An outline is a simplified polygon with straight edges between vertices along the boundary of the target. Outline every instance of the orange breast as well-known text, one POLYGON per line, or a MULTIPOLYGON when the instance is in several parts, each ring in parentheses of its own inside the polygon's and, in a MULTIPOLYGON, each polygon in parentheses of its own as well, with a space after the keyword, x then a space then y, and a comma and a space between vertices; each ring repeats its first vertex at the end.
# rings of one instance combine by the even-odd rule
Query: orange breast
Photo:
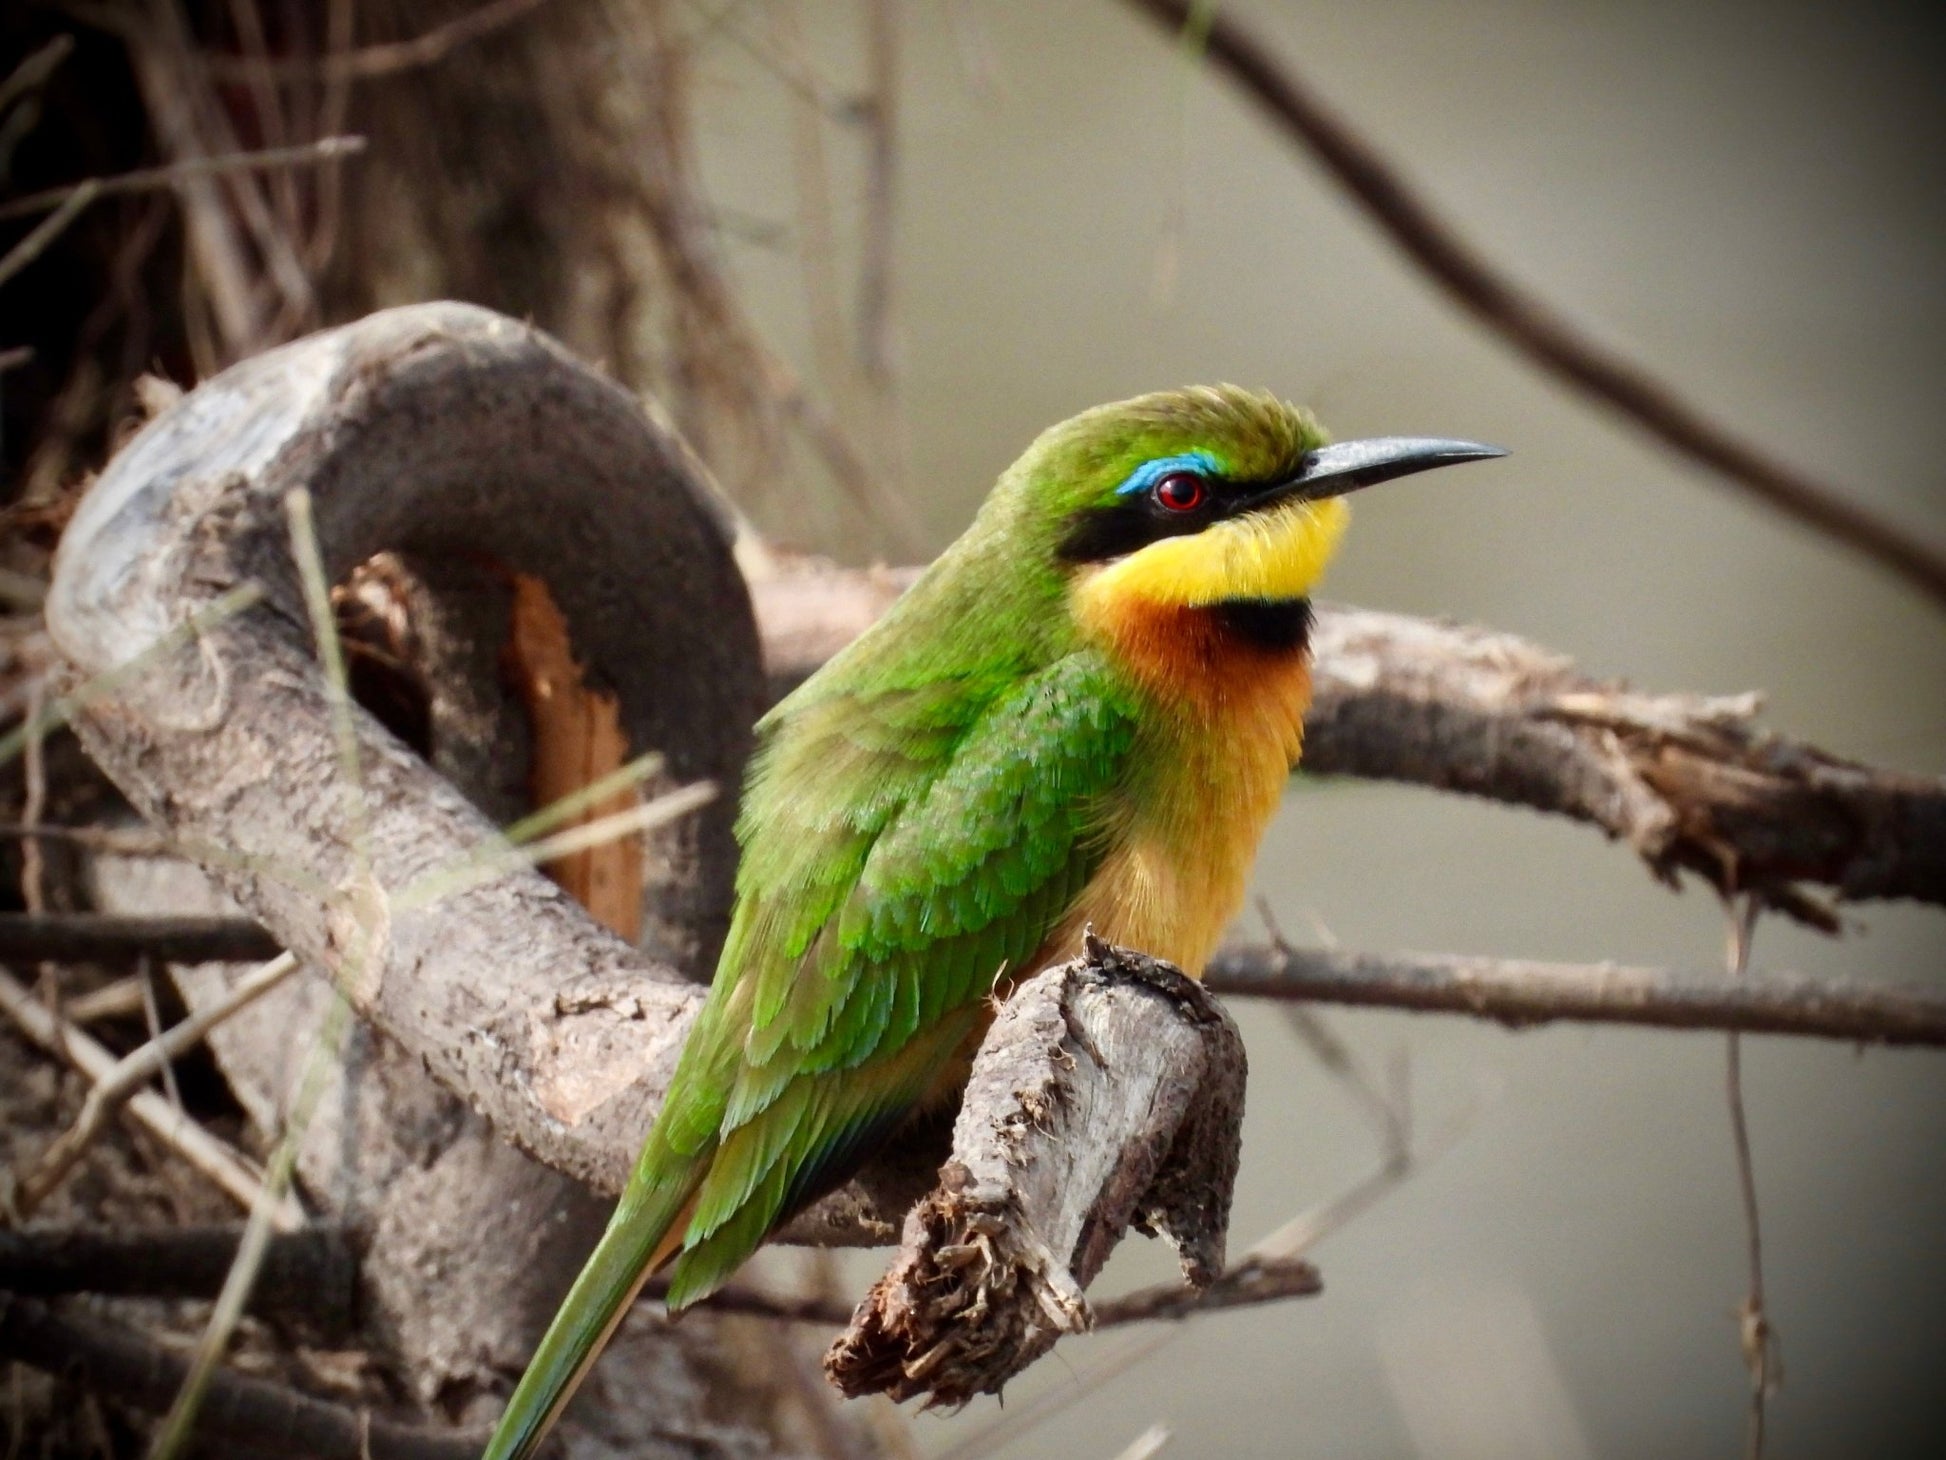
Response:
POLYGON ((1260 840, 1282 797, 1301 748, 1302 718, 1311 694, 1307 652, 1302 641, 1277 644, 1240 632, 1219 609, 1123 601, 1098 611, 1089 627, 1142 687, 1153 709, 1138 745, 1140 770, 1109 856, 1084 891, 1050 955, 1065 956, 1087 922, 1104 938, 1166 958, 1197 976, 1242 903, 1260 840))

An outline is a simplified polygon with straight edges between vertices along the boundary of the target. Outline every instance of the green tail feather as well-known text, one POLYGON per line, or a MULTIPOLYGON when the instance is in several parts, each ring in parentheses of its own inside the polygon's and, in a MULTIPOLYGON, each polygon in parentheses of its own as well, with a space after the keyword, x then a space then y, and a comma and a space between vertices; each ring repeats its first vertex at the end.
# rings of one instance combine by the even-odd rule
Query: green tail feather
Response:
POLYGON ((706 1155, 647 1177, 648 1160, 643 1160, 597 1245, 554 1318, 514 1392, 482 1456, 482 1460, 526 1460, 535 1453, 648 1276, 650 1259, 684 1212, 706 1165, 706 1155))

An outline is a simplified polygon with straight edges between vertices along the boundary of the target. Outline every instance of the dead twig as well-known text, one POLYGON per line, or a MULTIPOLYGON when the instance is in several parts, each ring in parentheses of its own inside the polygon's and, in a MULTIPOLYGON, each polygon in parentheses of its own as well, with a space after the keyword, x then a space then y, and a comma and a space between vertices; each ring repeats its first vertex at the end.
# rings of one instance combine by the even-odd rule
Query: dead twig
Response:
POLYGON ((1231 944, 1219 950, 1205 971, 1206 984, 1216 993, 1466 1015, 1520 1029, 1559 1020, 1673 1029, 1729 1031, 1825 1038, 1865 1044, 1946 1047, 1946 995, 1926 986, 1881 984, 1775 974, 1750 982, 1669 970, 1605 964, 1579 965, 1441 954, 1370 954, 1263 944, 1231 944))
POLYGON ((66 914, 39 916, 0 915, 0 961, 22 962, 35 960, 129 964, 143 957, 179 963, 264 961, 280 953, 275 939, 251 921, 231 917, 128 917, 98 914, 66 914))
POLYGON ((367 138, 355 135, 337 135, 300 145, 187 159, 168 165, 141 169, 103 178, 93 178, 16 197, 0 204, 0 219, 26 216, 67 206, 79 193, 87 192, 82 206, 102 198, 169 188, 188 178, 261 171, 273 171, 357 155, 366 149, 367 138))
MULTIPOLYGON (((1717 975, 1609 964, 1570 964, 1446 954, 1381 954, 1234 942, 1217 952, 1205 975, 1207 985, 1218 994, 1465 1015, 1521 1028, 1557 1021, 1617 1024, 1653 1028, 1774 1034, 1896 1046, 1946 1047, 1946 997, 1927 987, 1769 973, 1760 981, 1736 983, 1717 975)), ((260 961, 279 951, 272 935, 247 919, 218 917, 154 918, 69 913, 35 918, 0 914, 0 959, 127 963, 145 955, 173 962, 260 961)))
POLYGON ((387 77, 437 64, 458 49, 493 34, 539 9, 548 0, 488 0, 473 10, 410 38, 330 53, 315 59, 288 59, 259 56, 235 57, 211 56, 207 63, 212 76, 222 80, 359 81, 387 77))
MULTIPOLYGON (((302 1455, 315 1460, 476 1460, 485 1434, 414 1428, 294 1392, 263 1380, 220 1369, 213 1375, 198 1438, 282 1454, 302 1455)), ((184 1358, 122 1328, 80 1316, 58 1313, 37 1300, 0 1294, 0 1357, 77 1378, 90 1389, 147 1411, 164 1410, 187 1376, 189 1365, 184 1358)))
MULTIPOLYGON (((96 1076, 75 1122, 46 1149, 34 1169, 19 1182, 13 1199, 21 1216, 29 1215, 60 1183, 116 1113, 155 1075, 167 1071, 171 1062, 199 1044, 208 1032, 282 981, 298 967, 295 958, 286 952, 241 978, 226 997, 202 1007, 158 1037, 152 1038, 96 1076)), ((179 1120, 186 1120, 177 1101, 169 1105, 179 1120)))
MULTIPOLYGON (((1750 1386, 1745 1445, 1745 1460, 1762 1460, 1765 1444, 1767 1396, 1780 1377, 1775 1346, 1776 1338, 1765 1303, 1760 1212, 1741 1077, 1741 1037, 1733 1031, 1727 1037, 1726 1096, 1731 1126, 1748 1256, 1748 1288, 1738 1311, 1740 1347, 1748 1370, 1750 1386)), ((1759 903, 1747 896, 1731 904, 1727 959, 1731 977, 1741 983, 1747 977, 1749 956, 1759 903)))
MULTIPOLYGON (((1454 300, 1520 353, 1579 391, 1611 408, 1659 441, 1780 512, 1844 542, 1946 606, 1946 549, 1718 424, 1641 365, 1590 338, 1466 241, 1382 153, 1312 92, 1307 83, 1230 14, 1208 7, 1205 54, 1211 63, 1311 154, 1390 239, 1454 300)), ((1196 0, 1127 0, 1134 7, 1174 32, 1202 20, 1196 0)))
MULTIPOLYGON (((0 1292, 49 1297, 81 1293, 141 1298, 208 1299, 219 1293, 244 1231, 240 1224, 143 1229, 66 1227, 0 1231, 0 1292)), ((331 1331, 350 1328, 354 1312, 359 1264, 359 1239, 341 1226, 315 1225, 271 1238, 251 1301, 251 1312, 289 1317, 331 1331)))
MULTIPOLYGON (((138 1092, 126 1104, 131 1116, 246 1209, 256 1203, 262 1190, 261 1179, 235 1151, 151 1092, 138 1092)), ((93 1082, 105 1079, 118 1063, 111 1053, 78 1026, 49 1012, 28 990, 5 971, 0 969, 0 1008, 34 1044, 70 1063, 93 1082)), ((305 1223, 302 1208, 288 1194, 273 1207, 272 1222, 278 1231, 294 1231, 305 1223)))

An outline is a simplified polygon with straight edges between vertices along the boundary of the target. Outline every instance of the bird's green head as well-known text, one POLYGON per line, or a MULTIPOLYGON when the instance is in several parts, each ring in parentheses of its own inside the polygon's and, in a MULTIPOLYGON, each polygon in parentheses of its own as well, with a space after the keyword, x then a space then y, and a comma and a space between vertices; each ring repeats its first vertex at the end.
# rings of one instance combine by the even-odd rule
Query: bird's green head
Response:
POLYGON ((1221 385, 1160 392, 1094 408, 1044 432, 1002 479, 989 506, 1065 578, 1085 611, 1113 612, 1119 604, 1190 608, 1239 601, 1288 601, 1308 597, 1339 544, 1350 515, 1344 496, 1357 488, 1431 467, 1501 455, 1498 449, 1464 441, 1389 438, 1332 445, 1309 413, 1270 394, 1221 385))

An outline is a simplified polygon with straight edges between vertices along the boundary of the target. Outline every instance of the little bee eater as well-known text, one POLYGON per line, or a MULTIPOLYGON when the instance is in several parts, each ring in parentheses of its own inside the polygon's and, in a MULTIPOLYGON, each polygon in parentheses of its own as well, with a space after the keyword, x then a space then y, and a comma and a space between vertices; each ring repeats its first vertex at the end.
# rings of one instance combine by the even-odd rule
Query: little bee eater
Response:
POLYGON ((1159 393, 1093 409, 1046 432, 1005 472, 971 525, 883 618, 763 718, 744 792, 735 912, 711 990, 613 1219, 543 1340, 485 1453, 492 1460, 530 1456, 650 1272, 672 1263, 667 1305, 676 1312, 715 1291, 788 1216, 840 1182, 911 1115, 956 1097, 997 986, 1076 954, 1084 925, 1198 975, 1244 895, 1254 854, 1298 757, 1309 686, 1310 595, 1348 524, 1347 492, 1396 476, 1503 454, 1470 441, 1395 438, 1330 445, 1307 412, 1267 395, 1225 386, 1159 393))

